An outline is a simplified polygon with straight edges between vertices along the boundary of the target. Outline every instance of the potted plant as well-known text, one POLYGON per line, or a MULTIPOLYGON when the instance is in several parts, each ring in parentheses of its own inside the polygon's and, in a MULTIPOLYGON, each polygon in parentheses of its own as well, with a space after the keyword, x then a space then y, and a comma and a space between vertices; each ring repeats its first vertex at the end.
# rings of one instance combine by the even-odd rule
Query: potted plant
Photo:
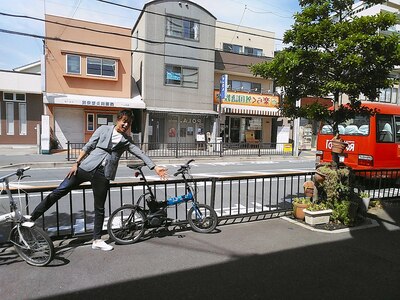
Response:
POLYGON ((363 202, 366 210, 368 210, 370 201, 371 199, 368 192, 364 191, 363 191, 359 194, 362 199, 363 202))
POLYGON ((302 220, 304 220, 305 216, 304 212, 303 210, 309 206, 312 202, 311 202, 310 198, 306 197, 297 197, 292 200, 293 209, 293 214, 295 218, 302 220))
POLYGON ((324 203, 312 203, 305 209, 304 210, 305 218, 305 222, 310 225, 314 226, 320 224, 325 224, 329 222, 330 218, 331 215, 333 211, 332 209, 328 209, 327 205, 324 203))

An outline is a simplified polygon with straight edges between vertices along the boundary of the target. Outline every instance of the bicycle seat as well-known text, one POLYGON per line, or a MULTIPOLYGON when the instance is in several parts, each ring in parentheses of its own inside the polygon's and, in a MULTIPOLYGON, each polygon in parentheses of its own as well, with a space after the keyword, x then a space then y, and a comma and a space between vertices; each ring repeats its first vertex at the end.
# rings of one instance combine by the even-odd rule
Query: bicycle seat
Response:
POLYGON ((139 169, 143 167, 144 166, 146 165, 143 163, 134 163, 132 164, 127 164, 127 167, 131 169, 139 169))

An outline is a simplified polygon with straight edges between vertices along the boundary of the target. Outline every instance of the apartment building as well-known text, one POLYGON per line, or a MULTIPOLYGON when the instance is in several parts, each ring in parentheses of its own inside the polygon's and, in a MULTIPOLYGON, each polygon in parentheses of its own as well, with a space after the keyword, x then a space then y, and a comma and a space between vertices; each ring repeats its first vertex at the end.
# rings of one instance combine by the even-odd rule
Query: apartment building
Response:
POLYGON ((226 23, 217 21, 216 26, 215 52, 214 95, 214 103, 217 110, 221 109, 221 128, 224 141, 234 143, 260 141, 267 143, 274 142, 288 142, 289 125, 286 119, 280 117, 278 107, 280 99, 278 94, 274 93, 274 88, 272 80, 254 77, 247 66, 255 64, 274 58, 275 36, 273 32, 226 23), (219 99, 219 85, 220 79, 225 73, 228 77, 228 90, 225 99, 219 99))
MULTIPOLYGON (((43 101, 45 105, 44 114, 49 116, 50 132, 52 139, 57 142, 59 148, 65 148, 67 141, 76 142, 86 142, 99 126, 115 123, 117 112, 122 109, 131 109, 140 121, 142 111, 145 107, 135 83, 132 79, 131 72, 131 47, 130 28, 126 28, 66 18, 50 15, 46 15, 45 68, 45 92, 43 96, 43 101)), ((140 126, 133 127, 133 132, 141 131, 140 126)))
MULTIPOLYGON (((352 12, 349 17, 350 18, 357 16, 372 16, 380 13, 381 12, 388 12, 395 13, 399 15, 400 11, 400 0, 390 0, 380 4, 368 4, 363 1, 360 1, 354 4, 352 8, 352 12)), ((382 90, 381 91, 378 101, 380 102, 389 103, 400 105, 399 84, 397 83, 396 85, 390 88, 382 90)), ((381 32, 381 34, 385 34, 400 33, 400 22, 392 27, 386 32, 381 32)), ((393 78, 397 78, 398 82, 400 79, 400 66, 396 66, 392 72, 390 76, 393 78)), ((360 100, 367 100, 365 96, 361 95, 360 100)))
POLYGON ((204 140, 206 133, 212 131, 217 113, 213 109, 212 97, 214 88, 214 61, 215 27, 216 18, 206 9, 191 1, 179 1, 157 0, 145 4, 139 17, 132 30, 132 76, 137 83, 143 100, 146 106, 143 125, 144 130, 143 141, 149 142, 155 147, 161 147, 168 143, 191 143, 204 140))
POLYGON ((4 70, 0 70, 0 144, 9 146, 14 145, 36 145, 38 137, 38 125, 40 126, 43 109, 40 68, 40 61, 28 65, 17 68, 11 71, 4 70))

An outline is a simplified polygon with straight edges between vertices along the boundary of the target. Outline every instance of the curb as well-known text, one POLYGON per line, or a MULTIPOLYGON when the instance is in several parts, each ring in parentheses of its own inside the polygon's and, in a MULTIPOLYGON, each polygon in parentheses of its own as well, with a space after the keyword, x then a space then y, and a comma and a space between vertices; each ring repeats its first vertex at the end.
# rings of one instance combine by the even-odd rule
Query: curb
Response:
POLYGON ((326 230, 314 228, 314 227, 297 221, 285 216, 280 218, 284 220, 302 227, 311 231, 324 233, 328 234, 332 234, 343 233, 358 230, 370 228, 374 227, 378 227, 380 226, 378 222, 374 219, 366 218, 366 221, 370 222, 370 224, 368 224, 352 227, 334 230, 326 230))

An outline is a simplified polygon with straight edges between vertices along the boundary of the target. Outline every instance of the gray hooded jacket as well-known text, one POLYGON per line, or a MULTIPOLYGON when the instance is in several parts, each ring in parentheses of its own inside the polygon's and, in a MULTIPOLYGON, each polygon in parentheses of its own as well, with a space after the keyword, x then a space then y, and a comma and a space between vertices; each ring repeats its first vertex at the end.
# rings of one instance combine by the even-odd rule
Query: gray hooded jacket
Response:
POLYGON ((92 171, 100 165, 104 159, 105 163, 104 168, 105 177, 110 180, 114 180, 117 171, 119 159, 123 153, 127 150, 134 155, 143 161, 150 169, 154 169, 155 165, 149 157, 143 153, 141 149, 136 146, 130 136, 123 136, 120 142, 112 148, 112 135, 114 127, 115 126, 103 125, 95 131, 87 143, 83 146, 82 150, 88 154, 81 163, 79 167, 88 172, 92 171))

